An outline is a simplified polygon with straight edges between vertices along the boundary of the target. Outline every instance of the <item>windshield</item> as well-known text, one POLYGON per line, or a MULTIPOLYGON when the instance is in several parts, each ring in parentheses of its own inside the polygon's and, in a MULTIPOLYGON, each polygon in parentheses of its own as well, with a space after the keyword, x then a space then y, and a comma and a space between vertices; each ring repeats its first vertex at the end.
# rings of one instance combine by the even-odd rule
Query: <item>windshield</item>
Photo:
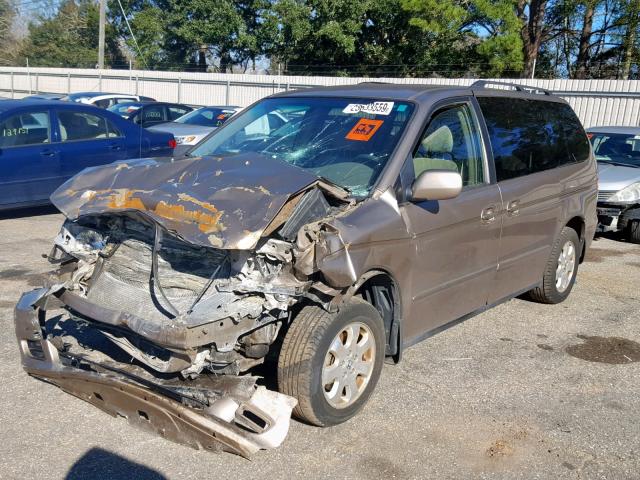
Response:
POLYGON ((219 127, 235 113, 235 110, 212 107, 205 107, 190 112, 175 120, 175 122, 193 125, 212 127, 219 127))
POLYGON ((255 153, 282 160, 326 179, 348 190, 355 196, 367 196, 393 151, 407 124, 413 108, 411 104, 404 102, 383 101, 367 98, 285 98, 267 98, 243 113, 218 132, 213 134, 190 152, 190 156, 217 155, 231 155, 241 153, 255 153))
POLYGON ((593 149, 597 160, 603 162, 614 163, 629 166, 640 167, 640 135, 609 133, 590 132, 588 135, 592 143, 593 149))
POLYGON ((137 110, 141 108, 141 105, 136 104, 132 104, 132 102, 127 102, 123 103, 119 103, 112 106, 108 108, 108 110, 117 114, 124 117, 127 117, 137 110))

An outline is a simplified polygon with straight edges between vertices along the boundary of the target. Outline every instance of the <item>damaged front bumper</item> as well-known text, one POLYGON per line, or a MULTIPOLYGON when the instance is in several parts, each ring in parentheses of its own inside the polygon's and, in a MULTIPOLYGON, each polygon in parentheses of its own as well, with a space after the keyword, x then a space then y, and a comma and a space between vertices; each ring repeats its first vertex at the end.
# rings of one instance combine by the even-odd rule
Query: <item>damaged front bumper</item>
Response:
POLYGON ((55 301, 51 289, 41 288, 23 294, 15 309, 15 328, 23 366, 26 372, 39 379, 57 386, 66 392, 88 402, 113 416, 125 417, 130 424, 156 433, 170 440, 196 448, 230 452, 247 457, 261 449, 275 448, 283 442, 287 434, 292 410, 297 403, 293 398, 255 385, 255 377, 233 377, 227 376, 209 377, 205 388, 186 387, 150 380, 112 362, 101 363, 59 349, 48 335, 45 325, 48 309, 55 301))

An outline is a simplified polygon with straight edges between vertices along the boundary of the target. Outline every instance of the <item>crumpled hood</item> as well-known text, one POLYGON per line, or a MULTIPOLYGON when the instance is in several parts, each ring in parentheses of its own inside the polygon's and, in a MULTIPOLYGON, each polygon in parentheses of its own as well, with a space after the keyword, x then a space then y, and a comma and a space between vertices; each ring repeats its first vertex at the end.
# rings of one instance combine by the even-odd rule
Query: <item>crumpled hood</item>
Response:
POLYGON ((339 190, 322 182, 314 175, 282 161, 255 154, 240 154, 223 157, 198 157, 174 161, 170 159, 138 159, 85 169, 58 188, 51 196, 51 202, 71 220, 86 215, 130 211, 139 212, 190 243, 203 246, 230 249, 253 249, 264 231, 291 196, 316 184, 339 190))
POLYGON ((603 162, 598 162, 598 178, 599 190, 614 191, 620 190, 636 182, 640 182, 640 168, 614 165, 603 162))

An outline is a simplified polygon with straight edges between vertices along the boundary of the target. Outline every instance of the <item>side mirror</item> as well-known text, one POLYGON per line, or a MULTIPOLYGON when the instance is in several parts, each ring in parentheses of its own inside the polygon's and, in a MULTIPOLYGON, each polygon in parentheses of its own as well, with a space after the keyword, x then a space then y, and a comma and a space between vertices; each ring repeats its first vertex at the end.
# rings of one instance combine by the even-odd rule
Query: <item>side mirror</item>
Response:
POLYGON ((428 170, 421 173, 415 180, 411 188, 411 201, 442 200, 454 198, 458 196, 462 189, 462 177, 458 172, 449 170, 428 170))

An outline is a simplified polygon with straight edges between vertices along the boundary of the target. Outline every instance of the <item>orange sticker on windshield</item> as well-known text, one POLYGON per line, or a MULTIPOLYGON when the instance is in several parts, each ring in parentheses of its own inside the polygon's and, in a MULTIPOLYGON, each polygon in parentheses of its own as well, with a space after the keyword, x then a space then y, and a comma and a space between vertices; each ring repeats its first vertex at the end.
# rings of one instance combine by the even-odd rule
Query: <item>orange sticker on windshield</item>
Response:
POLYGON ((383 123, 383 120, 375 120, 371 119, 361 118, 346 136, 345 138, 350 140, 361 141, 368 141, 380 127, 383 123))

